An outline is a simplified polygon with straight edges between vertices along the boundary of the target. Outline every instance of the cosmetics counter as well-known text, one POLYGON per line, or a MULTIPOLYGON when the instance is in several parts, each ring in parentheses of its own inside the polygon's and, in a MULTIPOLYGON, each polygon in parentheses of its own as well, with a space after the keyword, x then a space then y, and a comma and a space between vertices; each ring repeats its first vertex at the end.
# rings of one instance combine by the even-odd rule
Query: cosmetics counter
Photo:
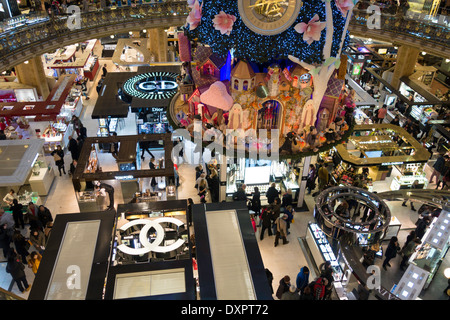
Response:
POLYGON ((161 133, 172 132, 173 130, 168 121, 167 116, 167 112, 165 108, 159 107, 153 107, 145 113, 141 112, 140 114, 137 114, 137 119, 136 121, 138 134, 144 134, 161 133))
POLYGON ((59 49, 53 53, 49 54, 44 54, 43 57, 44 66, 48 69, 47 75, 55 77, 59 77, 63 74, 74 74, 78 76, 76 80, 80 80, 83 76, 92 81, 94 80, 99 68, 98 56, 93 54, 93 50, 97 42, 96 38, 80 44, 84 48, 81 53, 77 52, 81 50, 79 43, 59 49))
MULTIPOLYGON (((32 139, 28 140, 4 140, 0 141, 1 156, 0 163, 0 190, 1 200, 12 188, 18 195, 17 200, 24 206, 25 210, 29 202, 41 204, 40 196, 46 196, 51 188, 54 178, 54 173, 53 169, 46 158, 43 149, 43 141, 38 139, 32 139), (21 187, 27 184, 31 185, 31 191, 20 192, 21 187)), ((2 205, 7 205, 2 201, 2 205)))
MULTIPOLYGON (((111 135, 112 133, 116 132, 118 123, 118 118, 113 118, 107 117, 109 118, 102 118, 98 119, 99 127, 97 132, 97 136, 100 137, 107 137, 111 135)), ((108 143, 102 143, 98 145, 101 151, 102 150, 108 152, 110 149, 110 144, 108 143)))
MULTIPOLYGON (((439 215, 433 219, 426 232, 421 240, 422 244, 419 245, 417 249, 412 255, 408 261, 409 265, 402 277, 396 285, 394 285, 393 292, 399 298, 405 300, 415 300, 423 290, 427 290, 436 276, 439 269, 446 257, 450 244, 450 230, 449 226, 450 222, 450 213, 446 207, 439 215)), ((445 280, 441 279, 443 283, 447 284, 445 280)), ((442 273, 438 275, 442 278, 442 273)))
POLYGON ((295 167, 289 164, 287 160, 279 162, 267 160, 255 160, 240 158, 237 163, 228 160, 226 179, 227 186, 226 191, 227 196, 231 196, 234 194, 243 182, 246 186, 246 191, 247 195, 252 195, 254 192, 254 187, 258 187, 263 197, 272 183, 275 183, 277 190, 282 192, 291 189, 293 193, 293 198, 296 198, 299 187, 298 180, 299 174, 299 170, 295 167))

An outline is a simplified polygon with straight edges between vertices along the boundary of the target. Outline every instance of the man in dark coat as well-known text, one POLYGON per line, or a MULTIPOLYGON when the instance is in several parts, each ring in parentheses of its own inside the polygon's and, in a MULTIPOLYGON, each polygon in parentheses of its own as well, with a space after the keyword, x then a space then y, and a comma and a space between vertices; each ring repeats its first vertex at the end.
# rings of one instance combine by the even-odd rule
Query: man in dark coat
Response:
POLYGON ((266 197, 269 204, 272 204, 277 197, 279 196, 280 192, 276 189, 275 184, 276 183, 272 183, 272 184, 268 189, 266 192, 266 197))
POLYGON ((68 150, 71 152, 71 156, 73 160, 78 160, 79 156, 78 144, 76 139, 75 139, 71 136, 69 136, 68 150))
POLYGON ((233 194, 233 201, 247 201, 247 197, 245 189, 246 189, 246 185, 244 184, 242 184, 240 188, 233 194))

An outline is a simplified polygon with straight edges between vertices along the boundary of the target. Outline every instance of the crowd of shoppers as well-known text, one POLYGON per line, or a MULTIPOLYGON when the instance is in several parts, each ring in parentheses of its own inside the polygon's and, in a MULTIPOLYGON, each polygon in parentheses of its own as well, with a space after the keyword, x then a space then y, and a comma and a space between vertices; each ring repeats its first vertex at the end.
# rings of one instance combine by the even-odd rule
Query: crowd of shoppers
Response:
POLYGON ((53 218, 48 208, 42 205, 38 207, 34 203, 30 202, 26 210, 17 201, 17 199, 13 199, 12 208, 13 215, 0 208, 0 247, 2 250, 3 256, 6 261, 6 272, 10 274, 21 293, 29 291, 31 287, 29 280, 26 275, 25 268, 30 268, 35 275, 37 272, 47 243, 50 236, 53 223, 53 218), (29 224, 29 230, 24 229, 26 224, 29 224), (24 210, 27 213, 23 214, 24 210))

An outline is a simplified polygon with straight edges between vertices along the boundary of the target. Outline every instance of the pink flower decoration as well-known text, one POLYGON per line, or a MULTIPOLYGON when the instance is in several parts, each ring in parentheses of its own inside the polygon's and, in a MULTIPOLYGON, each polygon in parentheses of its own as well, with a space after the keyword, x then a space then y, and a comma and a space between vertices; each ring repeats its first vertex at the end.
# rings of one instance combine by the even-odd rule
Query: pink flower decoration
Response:
POLYGON ((351 10, 354 6, 354 4, 352 0, 335 0, 335 3, 336 5, 339 9, 344 17, 346 16, 348 11, 351 10))
POLYGON ((320 40, 321 32, 326 26, 326 22, 320 22, 319 19, 318 15, 316 14, 307 24, 302 22, 302 23, 297 24, 294 28, 298 33, 303 33, 303 40, 307 42, 309 46, 313 41, 318 41, 320 40))
POLYGON ((187 18, 187 20, 186 20, 190 27, 190 30, 193 30, 200 24, 202 15, 202 5, 201 7, 198 0, 196 0, 192 7, 192 9, 187 18))
POLYGON ((187 0, 187 3, 189 8, 193 8, 195 3, 197 0, 187 0))
POLYGON ((213 21, 215 29, 221 32, 221 34, 225 34, 230 35, 233 25, 237 18, 233 15, 226 14, 225 12, 221 11, 220 12, 220 13, 214 17, 213 21))

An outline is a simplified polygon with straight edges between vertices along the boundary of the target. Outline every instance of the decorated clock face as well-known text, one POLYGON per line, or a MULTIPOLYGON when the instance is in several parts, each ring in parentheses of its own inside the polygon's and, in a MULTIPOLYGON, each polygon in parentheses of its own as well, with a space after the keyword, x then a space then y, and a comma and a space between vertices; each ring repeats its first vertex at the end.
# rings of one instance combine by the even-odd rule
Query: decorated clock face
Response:
POLYGON ((247 27, 256 33, 264 35, 276 35, 286 30, 293 24, 296 19, 303 4, 301 0, 238 0, 238 7, 241 18, 247 27))

